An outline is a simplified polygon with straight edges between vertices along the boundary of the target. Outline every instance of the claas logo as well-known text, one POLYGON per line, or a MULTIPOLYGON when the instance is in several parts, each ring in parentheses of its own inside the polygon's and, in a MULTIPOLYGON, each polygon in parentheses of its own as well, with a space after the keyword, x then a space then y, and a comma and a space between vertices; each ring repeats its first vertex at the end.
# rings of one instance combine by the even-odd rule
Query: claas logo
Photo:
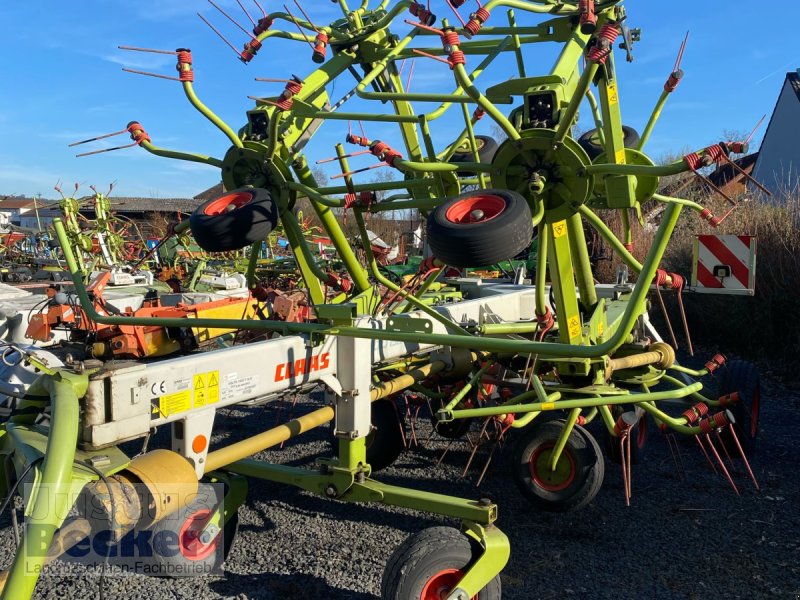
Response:
POLYGON ((329 367, 329 353, 325 353, 320 355, 313 355, 309 358, 303 358, 295 361, 278 364, 276 368, 275 381, 281 381, 326 369, 329 367))

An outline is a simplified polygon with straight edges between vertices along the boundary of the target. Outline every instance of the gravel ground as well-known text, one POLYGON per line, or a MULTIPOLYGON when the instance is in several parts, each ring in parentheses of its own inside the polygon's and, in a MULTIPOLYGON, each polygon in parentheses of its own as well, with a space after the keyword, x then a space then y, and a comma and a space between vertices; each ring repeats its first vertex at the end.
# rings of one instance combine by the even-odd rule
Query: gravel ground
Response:
MULTIPOLYGON (((541 598, 800 598, 800 484, 797 477, 800 392, 763 380, 761 431, 758 451, 752 462, 763 491, 757 493, 741 470, 735 477, 742 495, 738 498, 722 478, 712 473, 694 444, 681 444, 686 479, 681 480, 663 436, 651 435, 646 460, 634 468, 632 506, 625 508, 620 468, 607 462, 605 484, 589 507, 568 515, 535 512, 520 496, 511 480, 510 444, 497 455, 480 490, 475 487, 477 470, 461 478, 468 451, 465 444, 454 444, 441 466, 434 464, 445 446, 442 441, 427 439, 431 430, 425 419, 418 421, 421 443, 379 476, 387 482, 474 498, 486 493, 497 499, 500 507, 499 525, 510 537, 512 555, 501 576, 505 600, 541 598)), ((322 597, 331 600, 372 600, 378 596, 381 575, 389 555, 407 536, 428 526, 453 523, 448 520, 395 508, 346 504, 325 500, 287 486, 252 480, 247 503, 241 508, 239 533, 222 575, 191 579, 159 579, 140 576, 107 576, 105 597, 131 599, 270 599, 322 597)), ((218 441, 228 441, 260 430, 276 422, 275 406, 225 411, 218 422, 218 441)), ((36 598, 56 599, 97 597, 99 577, 46 575, 39 583, 36 598)), ((329 450, 324 431, 317 431, 278 450, 261 453, 260 458, 293 465, 306 465, 329 450)), ((0 550, 7 565, 13 548, 7 517, 3 517, 0 550)), ((315 400, 303 399, 295 414, 312 409, 315 400)))

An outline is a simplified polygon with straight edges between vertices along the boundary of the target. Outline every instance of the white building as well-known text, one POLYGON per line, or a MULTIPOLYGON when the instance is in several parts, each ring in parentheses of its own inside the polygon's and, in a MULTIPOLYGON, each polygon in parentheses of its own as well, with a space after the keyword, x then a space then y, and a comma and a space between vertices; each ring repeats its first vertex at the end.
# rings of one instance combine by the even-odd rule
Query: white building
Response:
POLYGON ((789 195, 800 196, 800 69, 796 72, 788 73, 764 137, 758 158, 753 171, 753 177, 772 192, 776 199, 784 198, 789 195))

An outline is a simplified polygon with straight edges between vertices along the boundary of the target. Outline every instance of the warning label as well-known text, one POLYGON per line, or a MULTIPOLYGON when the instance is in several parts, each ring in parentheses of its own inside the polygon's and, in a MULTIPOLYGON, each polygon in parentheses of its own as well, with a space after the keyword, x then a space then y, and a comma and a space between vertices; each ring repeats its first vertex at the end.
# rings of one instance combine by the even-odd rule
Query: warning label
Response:
POLYGON ((570 338, 575 338, 580 336, 581 332, 580 321, 576 315, 568 319, 568 330, 570 338))
POLYGON ((617 104, 619 101, 617 86, 616 81, 612 81, 608 83, 607 91, 608 95, 608 100, 609 104, 617 104))
POLYGON ((553 234, 554 238, 559 238, 563 236, 567 233, 566 221, 561 221, 557 222, 552 225, 553 229, 553 234))
POLYGON ((165 417, 190 410, 192 407, 192 400, 190 391, 187 390, 159 397, 158 408, 157 412, 160 416, 165 417))
POLYGON ((212 372, 202 373, 194 375, 193 380, 194 407, 202 407, 219 401, 219 371, 210 371, 212 372))

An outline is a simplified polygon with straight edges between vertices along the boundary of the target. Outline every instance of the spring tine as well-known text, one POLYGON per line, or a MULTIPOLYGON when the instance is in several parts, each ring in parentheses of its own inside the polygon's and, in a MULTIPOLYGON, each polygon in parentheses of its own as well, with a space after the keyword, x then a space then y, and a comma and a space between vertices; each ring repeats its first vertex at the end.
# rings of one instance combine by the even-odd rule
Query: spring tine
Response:
POLYGON ((631 437, 630 432, 626 437, 627 470, 628 474, 627 481, 627 497, 626 502, 627 506, 630 506, 630 500, 632 496, 632 485, 631 450, 631 437))
POLYGON ((249 31, 238 23, 235 19, 226 12, 212 0, 208 0, 208 2, 227 18, 230 21, 252 39, 255 40, 255 36, 249 31))
POLYGON ((682 456, 676 440, 674 434, 669 433, 665 435, 678 475, 681 480, 685 480, 685 470, 683 465, 682 456))
POLYGON ((477 441, 474 445, 469 458, 462 474, 462 477, 465 477, 469 469, 474 458, 482 443, 486 430, 491 419, 489 416, 485 421, 482 427, 477 441))
POLYGON ((418 55, 433 59, 440 62, 450 65, 449 61, 440 57, 433 55, 417 49, 413 49, 413 52, 418 55))
POLYGON ((311 25, 314 30, 318 33, 320 32, 319 30, 313 23, 308 15, 299 3, 298 0, 293 0, 294 2, 305 18, 307 22, 311 25))
POLYGON ((765 113, 753 129, 748 136, 745 141, 745 144, 749 144, 750 141, 765 119, 767 115, 765 113))
POLYGON ((694 437, 712 469, 716 475, 717 470, 708 453, 704 445, 701 440, 699 435, 695 435, 694 437))
POLYGON ((102 149, 78 154, 74 155, 77 157, 82 157, 113 151, 129 148, 138 145, 136 141, 135 143, 115 147, 102 149))
POLYGON ((312 49, 314 49, 314 45, 308 36, 300 25, 298 21, 294 16, 289 9, 287 5, 284 4, 284 8, 291 18, 297 28, 301 34, 305 39, 312 49))
POLYGON ((345 173, 338 174, 331 176, 331 179, 335 179, 345 177, 347 177, 374 169, 389 166, 387 162, 382 162, 375 165, 359 169, 345 173))
POLYGON ((460 22, 463 28, 466 24, 460 15, 457 9, 452 5, 451 0, 446 0, 448 5, 452 10, 460 22))
POLYGON ((715 434, 718 441, 721 446, 730 466, 731 473, 735 471, 735 466, 728 450, 721 437, 719 430, 715 430, 715 434))
POLYGON ((257 24, 240 0, 236 0, 238 5, 240 6, 244 13, 250 21, 254 27, 258 25, 257 24))
POLYGON ((730 434, 736 445, 740 455, 745 465, 747 471, 756 489, 756 490, 760 491, 760 487, 753 472, 750 464, 743 449, 733 426, 733 423, 728 425, 730 434))
POLYGON ((477 481, 475 486, 480 486, 482 481, 486 474, 493 457, 493 455, 499 444, 499 437, 498 440, 493 443, 486 461, 477 481))
POLYGON ((678 345, 674 331, 672 327, 670 319, 660 290, 660 286, 656 285, 656 294, 658 297, 662 310, 664 317, 666 321, 668 330, 673 343, 674 348, 677 349, 678 345))
POLYGON ((228 40, 201 14, 198 11, 197 16, 217 34, 237 55, 241 59, 243 58, 241 52, 228 40))
POLYGON ((682 289, 677 291, 677 299, 679 307, 679 310, 682 321, 687 343, 689 355, 693 357, 694 355, 693 346, 690 333, 683 302, 682 297, 682 289))
POLYGON ((261 10, 262 13, 264 18, 268 17, 268 15, 267 13, 258 1, 259 0, 253 0, 253 1, 257 7, 261 10))
POLYGON ((723 474, 734 490, 737 495, 740 495, 738 489, 735 484, 732 478, 720 456, 710 436, 706 433, 705 437, 711 450, 716 458, 721 469, 723 474))
POLYGON ((411 59, 411 63, 406 85, 406 92, 407 94, 410 90, 410 86, 412 79, 414 71, 415 64, 415 60, 411 59))
MULTIPOLYGON (((347 158, 354 157, 371 153, 370 149, 348 154, 341 157, 342 158, 347 158)), ((323 164, 339 160, 340 157, 332 157, 318 160, 315 164, 323 164)))
POLYGON ((270 78, 263 78, 257 77, 253 80, 260 82, 284 83, 289 83, 293 81, 295 81, 290 79, 270 78))
MULTIPOLYGON (((128 129, 123 129, 123 130, 112 133, 102 135, 84 140, 72 143, 67 146, 72 147, 99 140, 126 133, 128 129)), ((60 181, 57 185, 56 190, 59 191, 58 186, 60 185, 60 181)))
POLYGON ((679 70, 688 40, 689 36, 689 32, 688 30, 680 47, 679 51, 674 68, 673 69, 673 73, 679 70))
POLYGON ((139 47, 135 47, 123 45, 118 45, 118 49, 132 51, 145 52, 172 55, 178 56, 178 52, 165 50, 144 48, 139 47))
POLYGON ((177 81, 182 81, 177 77, 164 75, 126 68, 123 67, 122 70, 126 72, 159 78, 168 80, 177 81))
POLYGON ((728 157, 728 156, 724 156, 729 165, 737 172, 755 185, 763 192, 769 196, 772 196, 771 192, 742 168, 742 167, 728 157))

